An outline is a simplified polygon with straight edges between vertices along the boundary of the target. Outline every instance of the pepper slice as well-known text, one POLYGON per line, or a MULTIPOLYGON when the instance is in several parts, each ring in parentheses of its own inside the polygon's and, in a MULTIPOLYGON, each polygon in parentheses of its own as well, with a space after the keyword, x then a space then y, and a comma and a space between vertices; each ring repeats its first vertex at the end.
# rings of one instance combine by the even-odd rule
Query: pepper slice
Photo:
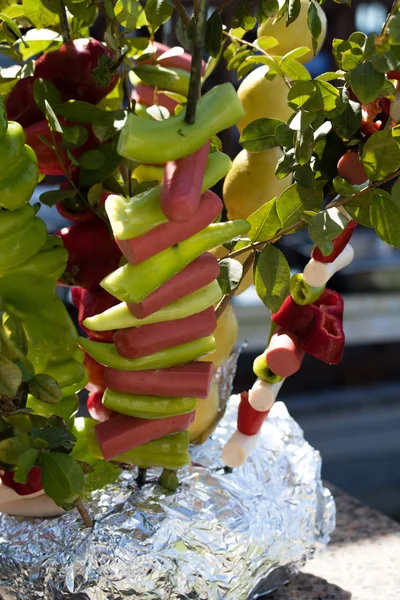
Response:
POLYGON ((317 247, 314 248, 311 255, 314 260, 324 263, 332 263, 341 253, 351 238, 354 231, 357 226, 357 221, 351 220, 346 226, 341 234, 333 240, 333 250, 328 256, 324 256, 320 249, 317 247))
POLYGON ((107 388, 104 393, 102 402, 104 406, 120 414, 145 419, 158 419, 183 414, 190 413, 195 410, 197 399, 188 397, 169 397, 165 398, 157 396, 145 395, 136 395, 114 391, 107 388))
POLYGON ((302 348, 309 354, 329 364, 337 364, 342 359, 345 339, 342 325, 344 304, 339 293, 326 288, 320 298, 312 304, 304 306, 300 306, 293 301, 292 297, 288 296, 277 313, 272 315, 272 320, 281 327, 296 335, 302 348))

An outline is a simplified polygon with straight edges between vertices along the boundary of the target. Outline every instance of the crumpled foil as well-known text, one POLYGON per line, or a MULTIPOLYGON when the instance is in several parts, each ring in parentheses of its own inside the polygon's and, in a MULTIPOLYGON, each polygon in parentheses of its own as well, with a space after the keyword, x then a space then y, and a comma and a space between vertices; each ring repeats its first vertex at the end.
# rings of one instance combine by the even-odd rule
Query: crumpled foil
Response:
POLYGON ((224 472, 220 457, 223 445, 235 429, 238 397, 232 397, 225 414, 211 438, 203 445, 192 448, 193 465, 179 472, 181 484, 176 493, 167 492, 156 483, 159 471, 150 469, 148 483, 142 488, 137 487, 134 471, 124 472, 118 482, 92 494, 87 506, 96 520, 93 530, 85 528, 76 510, 54 519, 23 519, 1 515, 0 520, 0 600, 114 600, 126 598, 145 600, 254 600, 293 578, 306 561, 324 548, 334 527, 335 507, 330 492, 323 487, 320 477, 321 457, 304 439, 301 429, 289 415, 283 402, 276 403, 265 423, 257 446, 244 466, 229 473, 224 472))

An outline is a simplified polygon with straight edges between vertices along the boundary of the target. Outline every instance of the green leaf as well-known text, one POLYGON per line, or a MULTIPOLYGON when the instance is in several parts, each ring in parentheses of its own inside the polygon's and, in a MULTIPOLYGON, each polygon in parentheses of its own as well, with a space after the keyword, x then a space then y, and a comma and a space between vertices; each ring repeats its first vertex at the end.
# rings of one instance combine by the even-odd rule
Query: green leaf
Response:
POLYGON ((396 171, 400 168, 400 147, 398 143, 393 137, 392 131, 388 130, 379 131, 369 137, 363 148, 361 159, 368 177, 372 181, 378 181, 390 174, 396 171))
POLYGON ((165 0, 147 0, 145 7, 146 18, 153 32, 157 31, 161 25, 169 20, 171 16, 173 11, 173 7, 165 0))
POLYGON ((106 159, 105 154, 95 148, 84 153, 79 159, 79 165, 83 168, 91 171, 99 169, 104 166, 106 159))
POLYGON ((122 471, 122 469, 113 463, 102 460, 100 460, 93 465, 93 470, 85 476, 85 492, 89 493, 98 489, 104 488, 107 484, 114 483, 118 479, 122 471))
POLYGON ((275 171, 275 175, 278 179, 282 179, 288 176, 292 172, 296 165, 296 161, 295 157, 294 150, 290 149, 278 162, 275 171))
POLYGON ((33 440, 28 434, 24 433, 16 436, 10 437, 4 440, 0 441, 0 463, 11 465, 16 465, 21 455, 29 449, 33 447, 33 440))
POLYGON ((190 51, 192 46, 191 41, 193 34, 194 22, 193 15, 187 27, 186 27, 180 16, 177 20, 175 30, 175 34, 177 39, 179 43, 185 50, 190 51))
POLYGON ((345 141, 349 141, 360 128, 362 120, 361 106, 359 103, 348 100, 346 103, 344 111, 332 119, 332 125, 338 136, 345 141))
POLYGON ((366 227, 372 227, 371 219, 370 214, 370 210, 374 197, 373 189, 369 192, 367 192, 353 199, 346 203, 345 207, 347 212, 352 216, 352 218, 362 225, 366 227))
POLYGON ((46 99, 44 100, 46 117, 49 123, 50 129, 53 131, 60 132, 58 133, 63 133, 63 130, 55 113, 53 109, 47 100, 46 99))
POLYGON ((118 0, 114 8, 115 17, 123 27, 129 30, 134 30, 146 24, 146 19, 145 12, 139 1, 140 0, 118 0))
POLYGON ((244 129, 240 137, 240 143, 247 151, 255 153, 264 151, 265 150, 279 145, 275 137, 275 129, 284 122, 277 119, 261 118, 249 123, 244 129))
POLYGON ((46 427, 44 428, 33 428, 31 432, 31 437, 34 439, 44 440, 50 450, 56 450, 63 451, 61 450, 71 451, 76 440, 74 435, 64 427, 46 427))
POLYGON ((45 374, 38 374, 30 380, 28 384, 30 393, 36 398, 50 404, 58 404, 61 400, 63 395, 62 391, 59 387, 55 379, 45 374))
POLYGON ((62 133, 63 141, 62 146, 65 148, 78 148, 85 144, 88 138, 88 130, 81 125, 74 125, 72 126, 65 126, 62 133))
POLYGON ((349 221, 344 215, 335 208, 331 208, 320 211, 310 221, 308 230, 311 238, 314 242, 316 244, 320 247, 333 240, 342 233, 349 221))
POLYGON ((306 102, 310 100, 315 91, 314 83, 307 81, 301 81, 294 84, 289 91, 287 99, 290 106, 295 109, 303 106, 306 102))
POLYGON ((215 10, 207 21, 206 25, 205 42, 205 48, 208 53, 213 57, 217 57, 219 53, 222 44, 223 34, 222 21, 218 10, 215 10))
POLYGON ((5 313, 3 316, 3 322, 2 327, 0 324, 0 349, 2 354, 7 358, 13 362, 24 359, 28 351, 27 337, 21 322, 10 315, 5 313))
POLYGON ((286 26, 288 26, 295 21, 298 17, 300 13, 301 7, 301 0, 287 0, 286 26))
POLYGON ((278 45, 278 41, 275 37, 269 36, 260 36, 255 42, 256 45, 262 50, 267 51, 272 48, 278 45))
POLYGON ((54 84, 47 80, 35 79, 33 88, 34 98, 36 103, 42 111, 45 116, 46 112, 46 100, 50 106, 61 103, 61 95, 59 91, 54 84))
POLYGON ((252 13, 252 0, 241 0, 241 2, 236 5, 235 12, 231 22, 233 27, 240 27, 248 31, 254 28, 256 24, 256 19, 252 13))
POLYGON ((389 36, 389 40, 390 44, 395 46, 400 44, 400 13, 397 13, 390 18, 387 29, 389 36))
POLYGON ((39 450, 34 448, 30 448, 20 455, 19 459, 18 459, 14 473, 14 480, 16 483, 27 484, 27 477, 31 469, 35 464, 36 460, 39 455, 39 450))
POLYGON ((272 245, 268 244, 263 250, 256 261, 254 281, 257 294, 266 307, 274 313, 278 310, 289 293, 290 281, 290 268, 284 255, 276 248, 272 245))
POLYGON ((400 199, 397 188, 395 191, 395 196, 392 196, 383 190, 379 189, 374 189, 373 200, 370 209, 370 217, 372 226, 380 238, 389 245, 400 249, 400 199))
POLYGON ((46 192, 42 193, 39 198, 40 202, 50 207, 55 205, 58 202, 68 198, 72 198, 76 196, 76 190, 72 189, 67 190, 53 190, 46 192))
POLYGON ((251 226, 248 236, 252 242, 261 241, 266 241, 272 239, 277 233, 281 227, 281 223, 276 208, 276 198, 275 198, 267 202, 256 211, 251 214, 247 219, 251 226))
POLYGON ((305 188, 314 188, 314 174, 309 163, 301 166, 296 167, 293 174, 296 182, 301 186, 305 188))
POLYGON ((294 138, 295 132, 291 129, 289 125, 285 123, 280 123, 276 128, 274 133, 278 144, 279 145, 286 148, 292 148, 294 144, 294 138))
POLYGON ((88 25, 92 25, 95 21, 97 12, 96 7, 94 3, 89 3, 85 0, 64 0, 66 6, 71 14, 78 19, 84 23, 88 25))
POLYGON ((3 356, 0 355, 0 395, 4 395, 11 398, 15 397, 22 382, 22 374, 18 366, 3 356))
POLYGON ((228 294, 231 290, 235 290, 238 286, 242 278, 243 266, 238 260, 227 258, 219 261, 220 273, 218 278, 218 282, 221 288, 223 294, 228 294))
POLYGON ((4 420, 10 424, 16 433, 28 433, 31 431, 32 427, 30 416, 26 414, 16 413, 12 414, 8 414, 7 416, 4 416, 4 420))
POLYGON ((323 111, 328 112, 334 110, 337 106, 338 102, 340 99, 340 94, 338 89, 328 82, 321 80, 313 80, 314 92, 304 105, 305 110, 312 112, 316 112, 323 111))
POLYGON ((285 57, 281 60, 280 66, 282 70, 287 77, 293 81, 306 81, 311 80, 311 76, 307 69, 304 65, 293 59, 289 57, 285 57))
POLYGON ((168 89, 176 83, 179 78, 177 74, 174 70, 159 66, 147 65, 138 65, 132 70, 142 82, 153 87, 157 87, 161 89, 168 89))
POLYGON ((313 40, 313 51, 315 55, 318 44, 318 41, 322 31, 322 25, 320 17, 317 8, 311 1, 308 8, 307 17, 307 24, 313 40))
POLYGON ((314 139, 314 135, 313 128, 309 125, 304 131, 300 130, 296 133, 295 155, 297 161, 301 166, 304 165, 310 161, 313 151, 314 139))
POLYGON ((0 13, 0 18, 11 30, 15 35, 17 38, 21 39, 25 47, 26 46, 27 46, 26 42, 24 41, 21 33, 17 25, 16 24, 10 17, 3 13, 0 13))
POLYGON ((354 93, 362 104, 367 104, 379 97, 380 90, 385 81, 385 75, 376 71, 370 62, 367 62, 358 66, 353 70, 351 71, 350 78, 351 87, 354 93))
POLYGON ((274 17, 278 14, 279 10, 279 5, 278 0, 259 0, 258 15, 258 20, 261 25, 266 19, 270 17, 274 17))
POLYGON ((286 189, 279 197, 277 201, 277 212, 283 228, 290 227, 300 220, 302 213, 306 210, 320 210, 323 200, 323 194, 322 190, 302 188, 299 184, 295 183, 286 189))
POLYGON ((333 186, 335 191, 342 196, 346 197, 347 196, 351 196, 367 186, 367 182, 363 184, 359 185, 354 185, 350 183, 346 180, 338 176, 337 176, 332 180, 333 186))
POLYGON ((23 7, 24 15, 32 24, 35 28, 39 30, 46 27, 53 27, 59 25, 59 2, 50 1, 42 2, 38 2, 38 0, 23 0, 22 7, 23 7))
POLYGON ((342 68, 346 71, 351 71, 364 62, 364 57, 362 49, 356 44, 350 43, 350 47, 342 53, 341 58, 342 68))
POLYGON ((320 75, 316 77, 317 80, 330 81, 332 81, 340 79, 344 79, 344 71, 340 70, 334 72, 332 71, 327 72, 320 75))
POLYGON ((113 143, 107 143, 101 145, 96 148, 96 151, 103 153, 105 160, 103 166, 95 170, 80 169, 79 185, 85 187, 90 187, 95 184, 103 181, 113 173, 120 163, 121 157, 117 154, 115 144, 113 143))
POLYGON ((73 458, 66 454, 52 452, 54 453, 43 452, 39 458, 39 462, 42 469, 42 481, 44 490, 48 496, 52 498, 57 505, 70 504, 76 502, 83 493, 85 484, 84 477, 81 468, 73 458))

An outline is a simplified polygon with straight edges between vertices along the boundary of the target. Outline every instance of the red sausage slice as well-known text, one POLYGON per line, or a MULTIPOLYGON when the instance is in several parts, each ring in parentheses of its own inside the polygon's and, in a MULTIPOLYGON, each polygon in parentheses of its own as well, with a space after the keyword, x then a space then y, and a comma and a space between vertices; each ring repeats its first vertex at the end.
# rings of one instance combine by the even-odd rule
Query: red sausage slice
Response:
POLYGON ((280 328, 272 337, 265 354, 266 361, 270 369, 280 377, 285 378, 290 376, 299 370, 305 353, 301 347, 296 336, 280 328))
POLYGON ((116 239, 118 246, 128 261, 132 264, 137 264, 186 239, 196 234, 206 227, 216 219, 221 212, 223 207, 222 200, 213 191, 206 191, 201 197, 198 211, 188 220, 184 223, 176 223, 170 222, 159 225, 145 234, 138 237, 127 240, 120 240, 116 239))
POLYGON ((209 389, 213 373, 213 364, 210 362, 191 362, 181 366, 173 367, 166 369, 142 371, 123 371, 107 368, 105 372, 105 380, 106 384, 109 389, 123 393, 153 395, 163 397, 187 397, 206 398, 209 393, 209 389))
POLYGON ((167 162, 165 166, 161 188, 161 207, 164 214, 170 221, 181 223, 189 220, 199 209, 200 199, 203 179, 208 157, 210 142, 207 142, 204 146, 189 156, 173 161, 167 162))
MULTIPOLYGON (((192 58, 190 54, 184 52, 180 54, 173 56, 168 56, 164 59, 157 61, 159 65, 168 68, 179 68, 190 72, 191 66, 191 60, 192 58)), ((154 42, 155 50, 155 55, 156 59, 166 52, 172 48, 166 45, 156 41, 154 42)), ((206 63, 202 59, 201 74, 204 75, 206 68, 206 63)), ((140 61, 140 64, 154 64, 154 60, 149 59, 144 61, 140 61)))
POLYGON ((206 252, 199 257, 165 283, 150 294, 141 303, 129 303, 127 304, 130 311, 134 316, 140 319, 144 318, 175 301, 198 290, 214 281, 219 276, 219 264, 217 259, 211 254, 206 252))
POLYGON ((241 399, 238 410, 237 430, 244 435, 252 436, 258 433, 261 428, 263 423, 270 411, 257 411, 249 404, 248 397, 248 392, 241 392, 241 399))
POLYGON ((357 151, 349 151, 341 157, 338 163, 337 167, 338 171, 338 175, 344 179, 355 185, 360 185, 368 180, 368 176, 366 175, 364 167, 360 159, 357 151))
POLYGON ((117 415, 95 426, 95 433, 102 452, 107 461, 131 449, 164 436, 186 430, 194 420, 195 412, 155 420, 143 419, 121 415, 117 415))
MULTIPOLYGON (((154 105, 154 88, 150 86, 140 83, 133 89, 131 95, 131 99, 135 100, 138 103, 144 105, 148 107, 154 105)), ((159 105, 167 108, 169 112, 173 115, 176 107, 179 103, 175 100, 165 94, 159 92, 157 95, 157 100, 159 105)))
POLYGON ((213 306, 201 312, 179 320, 169 321, 153 324, 145 325, 138 328, 133 327, 121 329, 115 332, 113 339, 118 353, 122 356, 128 358, 137 358, 197 339, 211 335, 217 326, 217 322, 213 306))

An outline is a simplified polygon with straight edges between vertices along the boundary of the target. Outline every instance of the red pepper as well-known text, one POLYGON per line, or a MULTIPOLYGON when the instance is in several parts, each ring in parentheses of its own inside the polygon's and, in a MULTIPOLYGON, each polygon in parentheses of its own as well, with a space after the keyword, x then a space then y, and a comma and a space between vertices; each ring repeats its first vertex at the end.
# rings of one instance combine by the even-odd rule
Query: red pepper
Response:
MULTIPOLYGON (((72 198, 65 199, 56 203, 56 208, 60 215, 73 222, 86 222, 97 218, 94 208, 90 208, 87 203, 77 195, 72 198)), ((109 195, 109 192, 103 192, 98 201, 97 206, 104 206, 106 200, 109 195)), ((78 185, 79 175, 79 170, 73 170, 72 179, 75 184, 78 185)), ((66 190, 70 189, 70 184, 68 180, 65 180, 60 186, 59 190, 66 190)), ((86 191, 84 188, 80 188, 80 192, 86 197, 86 191)))
MULTIPOLYGON (((43 174, 50 175, 65 175, 65 169, 70 173, 72 169, 72 164, 67 154, 67 150, 62 147, 63 138, 59 132, 51 132, 47 120, 42 120, 25 128, 26 139, 26 143, 33 148, 38 160, 39 171, 43 174), (65 168, 63 168, 54 150, 45 143, 41 141, 40 137, 45 138, 51 144, 56 146, 62 162, 65 168)), ((90 127, 88 127, 88 137, 85 143, 78 148, 69 150, 74 157, 79 158, 84 152, 99 145, 100 141, 94 135, 90 127)), ((65 119, 59 118, 60 125, 71 126, 76 124, 65 120, 65 119)))
POLYGON ((258 411, 251 407, 248 400, 248 392, 241 392, 241 399, 238 410, 237 428, 242 434, 250 436, 258 433, 270 411, 258 411))
POLYGON ((25 484, 18 483, 14 481, 14 472, 5 472, 0 476, 2 483, 8 487, 13 489, 17 494, 22 496, 31 494, 35 493, 39 491, 43 488, 42 484, 41 475, 41 468, 34 465, 29 472, 27 478, 27 483, 25 484))
POLYGON ((97 421, 103 422, 118 414, 114 411, 109 409, 103 405, 102 401, 103 395, 103 391, 97 391, 90 394, 87 400, 87 409, 91 417, 97 421))
POLYGON ((115 88, 119 79, 119 74, 112 71, 113 56, 109 49, 100 42, 93 39, 75 39, 63 45, 58 49, 43 55, 36 61, 35 70, 35 78, 40 78, 51 81, 59 90, 63 94, 64 100, 75 99, 93 104, 97 104, 115 88))
POLYGON ((360 129, 363 134, 369 137, 382 128, 386 123, 390 109, 390 100, 387 98, 379 98, 366 105, 362 105, 362 123, 360 129), (382 115, 381 120, 375 120, 378 115, 382 115))
POLYGON ((61 230, 56 234, 62 239, 65 247, 68 251, 69 257, 66 270, 60 283, 67 285, 88 288, 98 286, 99 282, 107 275, 118 268, 121 257, 121 253, 106 224, 99 219, 76 224, 61 230))
POLYGON ((357 221, 351 220, 340 235, 336 237, 333 241, 333 250, 328 256, 324 256, 319 248, 315 247, 312 252, 311 255, 314 260, 324 263, 330 263, 334 261, 339 255, 343 250, 349 241, 357 225, 357 221))
POLYGON ((22 125, 25 128, 39 121, 43 121, 44 115, 37 105, 34 100, 33 88, 35 80, 35 76, 31 76, 19 80, 7 98, 6 103, 6 110, 7 116, 10 121, 15 121, 22 125))
POLYGON ((351 183, 355 185, 360 185, 364 183, 368 180, 363 164, 360 159, 357 151, 349 151, 341 157, 337 164, 338 174, 342 178, 347 180, 351 183))
POLYGON ((343 355, 345 339, 342 325, 343 319, 343 301, 339 293, 326 288, 319 299, 312 304, 301 306, 296 304, 290 295, 288 296, 277 313, 272 315, 272 321, 297 336, 304 351, 318 359, 329 364, 335 364, 339 363, 343 355))
POLYGON ((87 318, 93 316, 106 310, 119 303, 119 301, 105 290, 99 286, 96 286, 88 289, 78 288, 73 288, 72 298, 75 305, 78 309, 78 322, 80 327, 90 338, 98 341, 111 342, 113 341, 114 330, 104 331, 98 332, 90 330, 83 326, 83 321, 87 318), (80 290, 80 296, 76 290, 80 290))
POLYGON ((92 392, 102 391, 103 393, 107 386, 105 380, 105 367, 93 359, 89 354, 85 352, 84 362, 84 366, 88 369, 89 381, 85 388, 92 392))

